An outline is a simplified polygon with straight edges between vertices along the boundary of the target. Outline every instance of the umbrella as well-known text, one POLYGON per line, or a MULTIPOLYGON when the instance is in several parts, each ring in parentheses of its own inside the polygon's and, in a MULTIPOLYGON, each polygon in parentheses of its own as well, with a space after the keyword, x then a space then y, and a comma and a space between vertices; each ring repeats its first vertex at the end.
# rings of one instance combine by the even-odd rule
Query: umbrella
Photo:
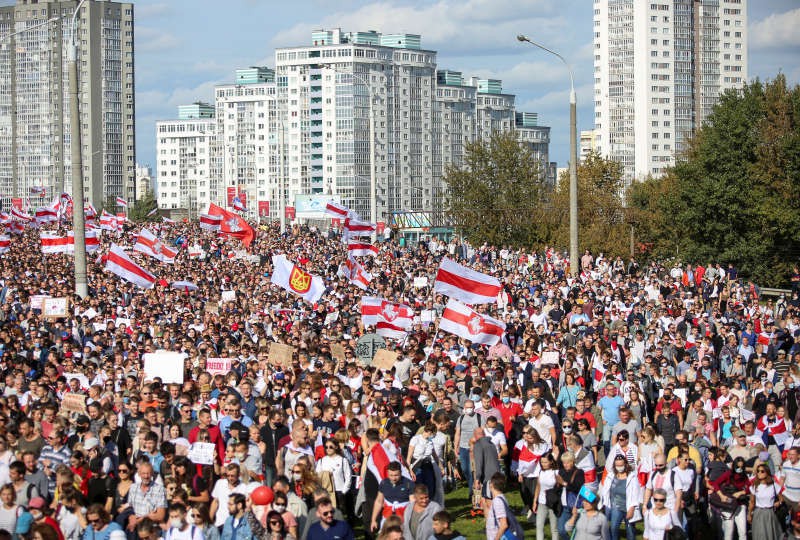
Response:
POLYGON ((186 281, 176 281, 171 284, 172 288, 187 290, 198 290, 198 286, 192 282, 186 281))

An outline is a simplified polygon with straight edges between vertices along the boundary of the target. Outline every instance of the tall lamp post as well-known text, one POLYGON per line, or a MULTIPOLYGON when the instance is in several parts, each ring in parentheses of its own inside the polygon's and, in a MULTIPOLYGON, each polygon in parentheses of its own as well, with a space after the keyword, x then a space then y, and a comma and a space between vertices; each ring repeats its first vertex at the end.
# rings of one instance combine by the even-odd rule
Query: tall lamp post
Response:
POLYGON ((570 181, 569 190, 570 210, 569 214, 570 228, 570 244, 569 248, 570 264, 570 273, 575 277, 579 271, 578 238, 578 216, 577 157, 576 98, 573 70, 569 63, 558 53, 542 45, 531 40, 524 35, 518 35, 517 39, 521 42, 526 42, 555 56, 561 60, 568 69, 570 77, 570 163, 569 167, 570 181))
POLYGON ((68 58, 70 129, 71 166, 73 211, 74 251, 74 264, 75 294, 84 299, 88 294, 87 269, 87 261, 85 243, 84 187, 82 168, 82 155, 81 122, 79 111, 79 96, 77 58, 78 54, 77 21, 82 6, 86 0, 81 0, 75 9, 72 19, 72 30, 71 43, 68 49, 68 58))
MULTIPOLYGON (((340 71, 331 66, 323 66, 323 69, 327 69, 339 74, 347 75, 363 84, 368 90, 370 99, 369 112, 369 130, 370 174, 370 223, 377 223, 377 193, 375 153, 375 115, 374 106, 375 96, 371 85, 367 79, 354 73, 340 71)), ((377 237, 373 234, 373 241, 377 237)))

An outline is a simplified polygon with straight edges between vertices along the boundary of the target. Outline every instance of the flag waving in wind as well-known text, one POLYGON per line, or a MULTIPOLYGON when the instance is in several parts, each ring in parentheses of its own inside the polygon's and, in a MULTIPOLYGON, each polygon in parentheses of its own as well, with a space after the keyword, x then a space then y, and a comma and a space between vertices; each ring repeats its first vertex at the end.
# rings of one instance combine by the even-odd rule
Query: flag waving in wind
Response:
POLYGON ((221 216, 220 229, 220 233, 235 237, 242 241, 245 246, 249 247, 255 238, 255 230, 247 223, 245 219, 212 203, 209 207, 208 214, 212 216, 221 216))
POLYGON ((439 323, 439 329, 449 332, 474 343, 492 346, 502 338, 506 326, 503 322, 485 315, 480 314, 454 299, 450 299, 439 323))
POLYGON ((325 287, 323 279, 313 275, 301 269, 287 259, 285 255, 273 255, 272 259, 273 265, 273 271, 271 279, 272 283, 282 288, 300 296, 309 303, 313 303, 317 302, 325 291, 325 287))
POLYGON ((128 204, 126 200, 120 197, 116 197, 116 205, 119 206, 126 208, 128 207, 128 204))
POLYGON ((133 250, 143 253, 162 262, 171 264, 174 263, 177 252, 168 248, 163 242, 145 227, 137 236, 133 250))
POLYGON ((406 331, 410 329, 413 322, 414 310, 406 305, 389 301, 379 297, 363 296, 361 300, 361 313, 364 326, 376 326, 377 333, 382 336, 394 339, 402 339, 406 331))
POLYGON ((138 286, 146 289, 152 287, 157 278, 152 274, 134 262, 125 252, 120 246, 113 243, 106 257, 106 264, 105 269, 115 274, 126 281, 133 283, 138 286))
POLYGON ((328 201, 325 210, 325 214, 334 218, 346 219, 352 215, 352 212, 345 206, 337 203, 333 201, 328 201))
POLYGON ((356 260, 349 256, 348 259, 339 267, 339 275, 348 279, 350 283, 361 289, 366 291, 373 276, 364 269, 356 260))
POLYGON ((443 258, 436 276, 434 291, 443 294, 467 304, 480 304, 493 303, 497 301, 497 297, 501 290, 501 285, 498 279, 463 266, 447 258, 443 258))
POLYGON ((244 204, 239 196, 237 196, 233 199, 232 203, 232 207, 237 211, 240 212, 244 212, 247 210, 244 204))

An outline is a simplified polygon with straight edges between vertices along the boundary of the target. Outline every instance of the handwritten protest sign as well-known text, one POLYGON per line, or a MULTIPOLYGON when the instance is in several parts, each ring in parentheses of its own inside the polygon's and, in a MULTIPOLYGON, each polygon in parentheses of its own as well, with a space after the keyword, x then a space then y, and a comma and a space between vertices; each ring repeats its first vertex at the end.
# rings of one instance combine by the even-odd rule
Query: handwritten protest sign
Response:
POLYGON ((196 442, 191 445, 187 456, 193 463, 203 465, 213 465, 214 461, 215 449, 214 443, 196 442))
POLYGON ((69 305, 68 298, 64 297, 59 297, 55 298, 45 298, 42 305, 43 306, 42 311, 43 316, 49 318, 55 318, 66 317, 68 314, 68 307, 69 305))
POLYGON ((68 392, 64 394, 61 406, 62 410, 82 414, 86 414, 86 396, 82 394, 68 392))
POLYGON ((559 365, 559 351, 546 351, 542 353, 541 362, 544 365, 559 365))
POLYGON ((388 349, 378 349, 375 353, 372 363, 373 366, 379 369, 384 369, 388 370, 392 368, 397 360, 398 356, 397 352, 386 350, 388 349))
POLYGON ((345 348, 341 345, 335 343, 330 345, 331 353, 332 357, 337 360, 345 360, 345 348))
POLYGON ((206 361, 206 370, 213 376, 217 374, 227 374, 231 371, 232 363, 232 359, 228 358, 208 358, 206 361))
POLYGON ((429 277, 423 276, 421 277, 415 277, 413 281, 413 287, 418 289, 427 287, 429 283, 428 278, 429 277))
POLYGON ((271 343, 269 351, 269 360, 271 364, 286 367, 291 367, 293 356, 295 350, 294 347, 288 345, 277 343, 271 343))
POLYGON ((327 314, 324 321, 324 326, 328 326, 335 322, 339 319, 339 311, 335 311, 327 314))
POLYGON ((48 295, 34 295, 30 297, 30 308, 35 309, 42 310, 43 306, 44 300, 51 297, 48 295))
POLYGON ((159 377, 163 383, 175 383, 182 384, 184 381, 184 361, 185 355, 182 353, 163 351, 143 355, 145 380, 152 381, 155 377, 159 377))

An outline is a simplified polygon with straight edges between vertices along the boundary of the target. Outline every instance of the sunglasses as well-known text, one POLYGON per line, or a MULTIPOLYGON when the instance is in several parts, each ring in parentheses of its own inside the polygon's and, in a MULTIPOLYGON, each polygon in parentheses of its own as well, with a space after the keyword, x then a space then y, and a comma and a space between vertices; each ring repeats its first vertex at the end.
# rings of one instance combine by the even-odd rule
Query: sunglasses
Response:
POLYGON ((325 517, 331 516, 335 513, 331 510, 330 511, 322 512, 321 513, 322 516, 325 517))
POLYGON ((271 525, 282 525, 282 522, 279 520, 270 520, 269 523, 271 525))
POLYGON ((653 498, 653 501, 657 503, 663 503, 667 500, 664 498, 653 498))
POLYGON ((331 450, 335 450, 338 448, 334 446, 327 446, 324 448, 331 450))

